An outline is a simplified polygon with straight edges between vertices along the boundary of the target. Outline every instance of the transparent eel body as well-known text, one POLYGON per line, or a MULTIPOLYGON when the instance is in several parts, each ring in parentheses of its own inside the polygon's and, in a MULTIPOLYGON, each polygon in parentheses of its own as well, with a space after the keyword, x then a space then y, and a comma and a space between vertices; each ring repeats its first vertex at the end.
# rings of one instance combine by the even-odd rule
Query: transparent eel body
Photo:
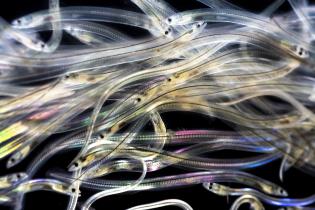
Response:
POLYGON ((247 188, 239 189, 227 187, 223 185, 220 185, 215 183, 213 184, 204 184, 205 188, 209 189, 211 191, 220 195, 241 195, 248 194, 256 197, 269 204, 277 206, 302 206, 309 205, 315 202, 315 195, 312 195, 308 197, 297 199, 299 198, 292 199, 294 198, 278 198, 267 195, 264 194, 252 189, 247 188))

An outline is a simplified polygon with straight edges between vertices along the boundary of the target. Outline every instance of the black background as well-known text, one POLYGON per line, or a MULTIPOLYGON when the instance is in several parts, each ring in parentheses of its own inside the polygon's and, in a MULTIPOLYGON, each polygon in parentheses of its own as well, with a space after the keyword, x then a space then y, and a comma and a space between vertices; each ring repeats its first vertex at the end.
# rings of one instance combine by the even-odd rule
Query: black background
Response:
MULTIPOLYGON (((222 210, 229 209, 234 199, 231 197, 220 197, 208 192, 200 185, 163 191, 129 193, 121 195, 110 196, 102 199, 93 204, 94 209, 107 209, 122 210, 137 205, 173 198, 181 199, 187 202, 196 210, 222 210)), ((248 171, 266 179, 282 185, 289 193, 293 197, 305 197, 315 192, 315 182, 314 178, 304 174, 295 168, 291 169, 285 174, 284 183, 280 182, 278 176, 280 161, 277 161, 262 167, 248 171)), ((186 113, 171 113, 161 115, 166 123, 167 127, 176 130, 199 128, 210 129, 232 129, 223 122, 194 114, 186 113)), ((48 0, 7 0, 1 2, 0 11, 0 16, 9 21, 26 14, 42 9, 47 9, 48 5, 48 0)), ((62 210, 66 208, 68 199, 67 196, 41 191, 30 193, 26 196, 25 210, 49 209, 62 210)), ((127 0, 61 0, 61 6, 83 5, 88 6, 104 6, 129 9, 136 11, 141 11, 127 0)), ((71 153, 66 155, 62 155, 52 158, 48 163, 35 177, 42 177, 46 175, 47 170, 58 167, 66 168, 75 153, 71 153)), ((272 0, 236 0, 232 2, 251 11, 258 12, 263 10, 272 0)), ((186 10, 204 7, 203 5, 192 0, 169 0, 169 3, 179 10, 186 10)), ((6 160, 0 162, 0 174, 10 173, 14 171, 23 171, 23 169, 32 158, 31 157, 13 169, 7 170, 4 165, 6 160)), ((171 174, 185 173, 180 169, 173 168, 159 172, 164 175, 171 174)), ((122 30, 127 30, 129 34, 135 37, 140 35, 138 30, 128 28, 123 25, 122 30)), ((84 191, 80 200, 82 202, 94 192, 84 191)), ((291 9, 287 3, 281 7, 280 11, 287 11, 291 9)), ((176 207, 166 207, 162 209, 180 209, 176 207)), ((37 153, 43 147, 39 147, 32 156, 37 153)), ((52 141, 57 137, 52 137, 47 141, 52 141)), ((229 151, 223 155, 231 155, 229 151)), ((268 205, 265 209, 273 209, 268 205)), ((8 207, 0 206, 1 210, 8 207)), ((235 155, 244 155, 242 154, 232 153, 235 155)))

